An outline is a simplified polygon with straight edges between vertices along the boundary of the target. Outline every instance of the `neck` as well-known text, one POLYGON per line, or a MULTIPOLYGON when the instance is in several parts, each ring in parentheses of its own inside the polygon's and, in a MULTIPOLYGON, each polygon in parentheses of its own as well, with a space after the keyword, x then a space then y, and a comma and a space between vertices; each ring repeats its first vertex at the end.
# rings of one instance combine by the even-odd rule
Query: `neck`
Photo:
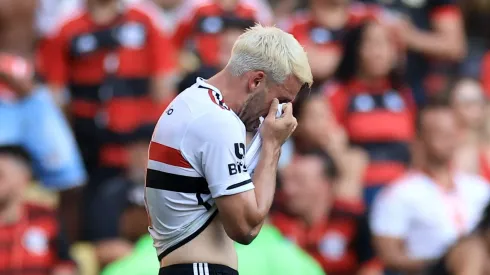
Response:
POLYGON ((361 80, 364 83, 370 85, 374 85, 378 83, 384 79, 384 77, 370 75, 362 72, 359 72, 357 75, 357 79, 361 80))
POLYGON ((11 224, 16 222, 20 219, 22 210, 22 203, 19 201, 9 201, 4 203, 0 204, 0 224, 11 224))
POLYGON ((94 22, 101 25, 108 24, 112 21, 118 16, 120 7, 120 0, 108 0, 104 1, 96 0, 91 1, 87 1, 87 8, 94 22))
POLYGON ((460 131, 460 135, 461 141, 463 144, 474 144, 479 143, 480 139, 480 136, 478 132, 474 130, 469 127, 461 127, 460 131))
POLYGON ((244 102, 246 98, 241 96, 242 87, 236 83, 240 83, 239 77, 236 77, 230 74, 225 68, 207 81, 209 84, 219 89, 227 106, 238 115, 244 102))
POLYGON ((305 214, 303 219, 309 228, 310 227, 320 222, 325 219, 325 218, 328 214, 330 212, 331 206, 330 200, 325 197, 317 200, 312 200, 313 204, 309 211, 305 214))
POLYGON ((433 163, 427 163, 425 166, 425 170, 427 174, 443 187, 448 189, 452 188, 453 183, 451 170, 449 162, 443 163, 437 163, 431 162, 433 163))

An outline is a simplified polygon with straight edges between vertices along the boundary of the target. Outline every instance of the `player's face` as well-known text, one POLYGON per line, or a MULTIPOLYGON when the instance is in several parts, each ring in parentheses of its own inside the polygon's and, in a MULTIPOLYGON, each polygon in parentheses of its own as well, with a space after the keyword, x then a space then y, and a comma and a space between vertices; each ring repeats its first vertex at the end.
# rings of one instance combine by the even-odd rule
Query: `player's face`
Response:
POLYGON ((9 202, 16 199, 20 199, 24 191, 25 186, 29 180, 29 176, 26 168, 22 164, 10 157, 0 157, 0 207, 9 202))
POLYGON ((248 97, 245 102, 239 113, 240 118, 246 126, 247 131, 255 131, 259 125, 259 118, 267 115, 270 107, 274 98, 276 98, 282 103, 292 102, 303 86, 300 83, 295 77, 288 77, 283 83, 279 84, 271 83, 273 81, 267 81, 267 77, 264 72, 257 71, 259 72, 253 72, 249 74, 249 90, 248 97))
POLYGON ((422 131, 421 135, 425 153, 429 161, 436 162, 440 164, 444 164, 450 162, 458 145, 458 133, 456 120, 453 112, 449 109, 441 109, 437 110, 429 110, 422 116, 422 131))

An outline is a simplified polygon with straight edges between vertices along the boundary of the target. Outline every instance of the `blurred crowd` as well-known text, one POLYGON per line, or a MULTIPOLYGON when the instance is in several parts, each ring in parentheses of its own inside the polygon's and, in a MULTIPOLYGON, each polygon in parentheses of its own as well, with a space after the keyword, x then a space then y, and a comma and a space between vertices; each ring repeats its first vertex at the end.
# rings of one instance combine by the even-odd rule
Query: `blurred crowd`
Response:
POLYGON ((226 66, 235 40, 246 29, 259 22, 263 25, 275 25, 292 34, 307 50, 315 82, 311 93, 298 95, 293 105, 298 128, 282 150, 275 203, 267 222, 257 239, 249 246, 237 245, 240 274, 249 275, 317 275, 445 274, 474 275, 490 274, 490 153, 490 49, 490 0, 70 0, 0 0, 0 274, 25 275, 112 275, 121 274, 144 275, 158 274, 159 265, 149 232, 144 197, 144 184, 149 142, 156 122, 172 99, 195 82, 197 77, 209 78, 226 66))

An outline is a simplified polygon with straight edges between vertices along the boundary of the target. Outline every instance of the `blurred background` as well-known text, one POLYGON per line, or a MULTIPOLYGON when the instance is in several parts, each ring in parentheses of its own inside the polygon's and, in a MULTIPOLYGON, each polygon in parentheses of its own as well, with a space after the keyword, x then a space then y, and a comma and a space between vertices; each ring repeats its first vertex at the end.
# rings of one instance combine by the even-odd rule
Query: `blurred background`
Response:
POLYGON ((144 181, 148 146, 156 120, 174 97, 195 82, 196 77, 210 78, 227 64, 234 41, 247 28, 258 22, 279 27, 293 35, 306 49, 315 81, 311 93, 298 95, 294 103, 294 113, 300 123, 296 131, 283 147, 275 202, 268 221, 256 241, 250 246, 237 246, 241 274, 327 274, 340 275, 412 274, 485 274, 483 265, 490 261, 489 210, 485 211, 490 195, 490 107, 487 103, 490 89, 490 0, 130 0, 0 0, 0 274, 33 275, 158 274, 159 264, 147 230, 148 222, 144 205, 144 181), (478 273, 456 272, 480 267, 478 273))

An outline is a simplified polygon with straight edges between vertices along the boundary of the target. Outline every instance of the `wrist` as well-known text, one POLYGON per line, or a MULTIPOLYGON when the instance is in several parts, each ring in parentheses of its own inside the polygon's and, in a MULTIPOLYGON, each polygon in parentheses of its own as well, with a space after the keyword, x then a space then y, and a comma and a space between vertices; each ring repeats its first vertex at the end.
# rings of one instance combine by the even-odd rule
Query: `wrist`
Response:
POLYGON ((261 149, 264 154, 271 155, 278 158, 280 154, 281 149, 281 145, 279 143, 275 142, 268 142, 264 141, 262 144, 262 149, 261 149))

